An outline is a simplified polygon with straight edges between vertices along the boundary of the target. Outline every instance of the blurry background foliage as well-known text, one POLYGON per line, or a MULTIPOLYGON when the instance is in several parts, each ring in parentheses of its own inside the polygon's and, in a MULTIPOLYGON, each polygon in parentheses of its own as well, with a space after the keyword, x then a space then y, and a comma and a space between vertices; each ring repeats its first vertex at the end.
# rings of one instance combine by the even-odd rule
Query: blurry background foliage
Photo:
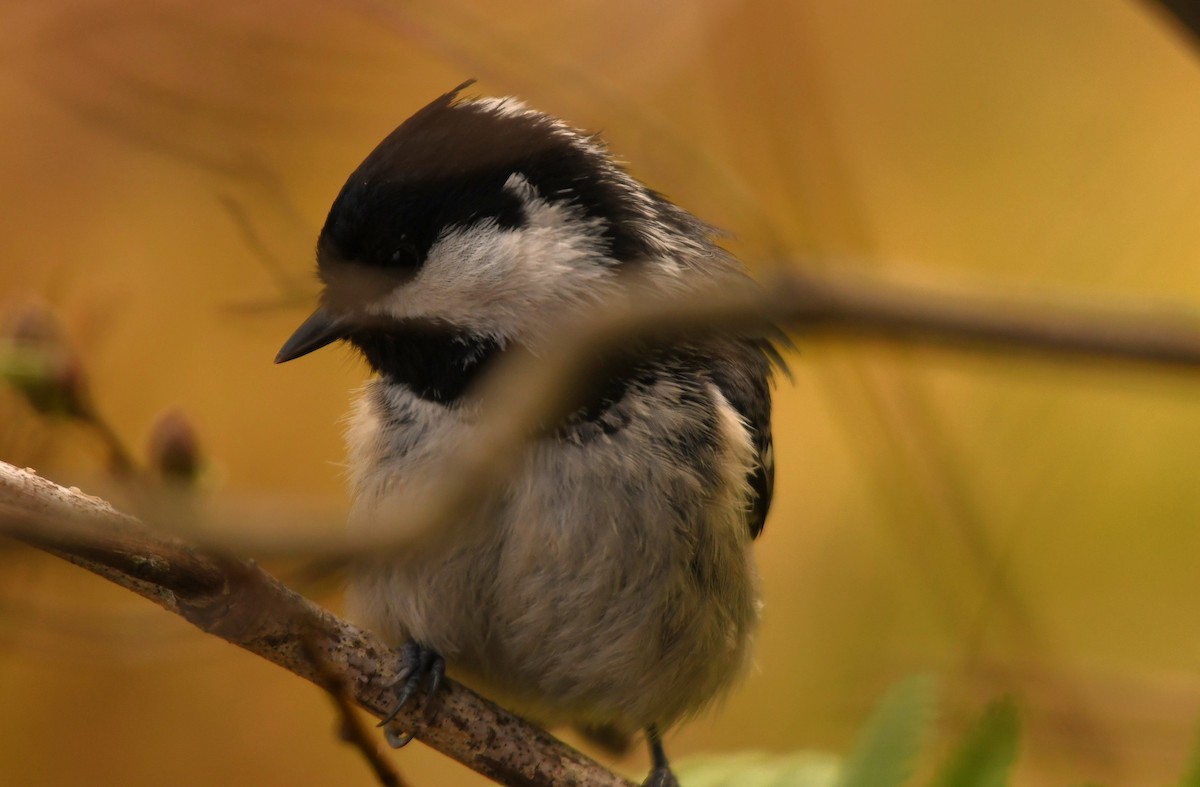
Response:
MULTIPOLYGON (((600 130, 637 175, 732 235, 727 244, 759 271, 775 264, 854 267, 936 286, 974 286, 1013 296, 1200 306, 1200 58, 1163 18, 1133 0, 742 2, 731 0, 516 2, 451 1, 9 0, 0 5, 0 296, 9 326, 36 301, 54 313, 70 355, 55 362, 71 396, 39 404, 12 387, 0 391, 0 457, 102 494, 115 438, 144 463, 148 437, 185 477, 200 473, 204 515, 236 510, 244 523, 284 530, 298 517, 338 529, 344 512, 339 421, 365 369, 344 350, 276 368, 270 361, 315 291, 312 246, 323 216, 346 175, 379 139, 420 105, 472 75, 481 94, 514 94, 583 128, 600 130), (102 414, 102 430, 60 417, 75 407, 102 414)), ((872 706, 901 675, 934 672, 942 688, 928 773, 993 697, 1011 692, 1022 712, 1017 784, 1176 784, 1200 713, 1200 380, 1187 376, 800 338, 791 381, 777 387, 777 502, 758 550, 767 601, 755 672, 722 706, 668 736, 676 759, 722 752, 849 751, 872 706)), ((335 742, 328 703, 318 690, 88 575, 43 556, 4 545, 0 558, 0 784, 371 784, 356 754, 335 742)), ((414 784, 479 784, 478 777, 416 745, 398 759, 414 784)), ((8 342, 5 374, 28 381, 26 359, 8 342)), ((642 773, 640 751, 619 766, 642 773)))

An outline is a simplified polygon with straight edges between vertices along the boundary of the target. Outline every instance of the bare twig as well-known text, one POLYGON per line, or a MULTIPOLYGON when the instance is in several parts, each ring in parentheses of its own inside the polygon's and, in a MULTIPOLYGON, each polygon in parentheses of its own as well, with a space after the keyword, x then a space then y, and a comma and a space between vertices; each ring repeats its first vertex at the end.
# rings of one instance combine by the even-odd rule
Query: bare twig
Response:
POLYGON ((104 444, 108 452, 110 472, 119 477, 131 477, 140 472, 139 466, 133 455, 110 422, 93 406, 81 415, 81 419, 92 428, 104 444))
POLYGON ((1191 35, 1191 44, 1200 44, 1200 8, 1191 0, 1154 0, 1150 5, 1160 7, 1167 12, 1174 22, 1191 35))
MULTIPOLYGON (((405 548, 418 534, 448 531, 468 521, 482 501, 506 479, 517 463, 512 460, 530 435, 576 408, 615 348, 623 348, 635 341, 708 331, 760 331, 766 324, 777 323, 805 336, 833 335, 1062 357, 1139 363, 1146 366, 1192 369, 1200 366, 1200 327, 1194 319, 1130 308, 1085 310, 1072 306, 1003 302, 973 294, 939 294, 913 287, 825 273, 818 278, 797 273, 783 274, 755 289, 730 288, 669 299, 646 297, 613 304, 555 332, 562 339, 538 358, 512 351, 490 376, 477 396, 488 417, 482 419, 466 453, 444 457, 451 471, 430 475, 437 480, 423 494, 398 497, 382 512, 390 526, 350 536, 335 527, 267 533, 250 522, 224 522, 220 532, 191 530, 187 537, 194 543, 254 556, 297 556, 318 561, 313 573, 405 548)), ((20 531, 20 521, 11 519, 0 527, 20 531)))
MULTIPOLYGON (((631 344, 708 331, 757 332, 774 322, 800 332, 862 336, 921 344, 952 345, 1190 368, 1200 367, 1200 331, 1195 322, 1155 315, 1056 308, 1031 309, 974 297, 936 295, 890 284, 789 274, 758 289, 691 294, 685 299, 633 298, 561 329, 563 339, 537 358, 513 351, 477 392, 483 417, 468 454, 449 457, 455 471, 434 476, 439 480, 418 499, 398 499, 386 514, 397 526, 376 536, 287 538, 262 541, 224 539, 223 544, 256 554, 295 554, 339 562, 374 557, 403 547, 414 534, 460 527, 515 466, 512 457, 530 435, 574 410, 614 352, 631 344)), ((64 558, 139 593, 203 629, 262 656, 311 681, 322 683, 320 660, 307 657, 302 637, 312 631, 312 648, 337 672, 362 707, 382 717, 393 695, 385 680, 399 669, 397 656, 382 644, 291 591, 253 565, 154 531, 102 502, 0 463, 0 531, 64 558)), ((400 723, 423 741, 483 774, 508 784, 629 784, 584 756, 452 682, 441 700, 442 714, 432 722, 419 713, 406 713, 400 723)))
POLYGON ((259 537, 253 528, 242 528, 235 549, 257 555, 316 556, 328 566, 405 547, 415 535, 447 531, 462 524, 518 464, 511 459, 532 433, 570 413, 593 387, 610 354, 641 340, 710 332, 757 332, 772 323, 787 327, 803 336, 844 336, 1080 359, 1119 361, 1171 368, 1200 369, 1200 324, 1190 318, 1127 310, 1082 310, 1077 307, 1017 305, 971 295, 942 295, 907 286, 821 274, 820 279, 787 273, 755 289, 727 289, 668 300, 653 297, 616 304, 555 332, 562 339, 538 358, 512 351, 484 382, 477 396, 488 417, 481 419, 468 451, 445 458, 450 471, 430 475, 437 480, 425 494, 395 499, 382 515, 390 526, 350 536, 339 533, 290 533, 286 539, 259 537))
POLYGON ((117 476, 132 477, 137 473, 137 465, 131 453, 107 419, 103 417, 90 393, 85 367, 79 355, 67 342, 63 328, 49 307, 34 298, 13 308, 0 337, 0 379, 14 388, 35 411, 43 415, 74 420, 93 430, 107 449, 109 469, 117 476))
POLYGON ((316 682, 329 694, 338 712, 339 720, 339 734, 342 739, 360 751, 380 783, 386 787, 406 787, 406 783, 391 763, 379 752, 377 736, 372 735, 358 717, 344 676, 332 667, 315 646, 312 635, 306 635, 299 640, 304 653, 311 661, 317 676, 316 682))
MULTIPOLYGON (((144 596, 204 630, 271 661, 305 679, 320 684, 321 677, 313 659, 305 654, 304 636, 310 636, 313 650, 342 677, 357 704, 381 719, 394 701, 394 690, 386 683, 401 668, 397 654, 378 640, 301 597, 249 562, 202 550, 174 537, 158 533, 99 499, 55 485, 30 472, 0 462, 0 520, 21 541, 54 554, 144 596)), ((507 785, 632 785, 546 733, 454 682, 444 682, 436 718, 428 720, 419 705, 403 713, 398 722, 423 742, 488 777, 507 785)))
POLYGON ((1053 357, 1131 362, 1150 367, 1193 369, 1200 367, 1200 325, 1196 320, 1139 309, 1081 309, 1076 305, 1031 304, 985 298, 977 294, 941 294, 873 279, 858 279, 824 273, 818 278, 797 273, 781 274, 758 288, 694 293, 668 300, 652 296, 611 305, 555 332, 561 340, 538 358, 512 351, 482 385, 478 397, 488 417, 482 418, 467 453, 444 457, 451 471, 430 475, 437 480, 421 495, 396 498, 383 513, 390 526, 348 537, 340 528, 290 528, 284 533, 267 533, 252 522, 224 522, 220 532, 188 532, 191 542, 260 557, 293 556, 316 559, 326 568, 404 548, 416 534, 447 531, 462 524, 517 465, 512 458, 538 429, 570 412, 592 386, 611 352, 643 339, 709 331, 758 331, 773 322, 806 337, 843 336, 1053 357))

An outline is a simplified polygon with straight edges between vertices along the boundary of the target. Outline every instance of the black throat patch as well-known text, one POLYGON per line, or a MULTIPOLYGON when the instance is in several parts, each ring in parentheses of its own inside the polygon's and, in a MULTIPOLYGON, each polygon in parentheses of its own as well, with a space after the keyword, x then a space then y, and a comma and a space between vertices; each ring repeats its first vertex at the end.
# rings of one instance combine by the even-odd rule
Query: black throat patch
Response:
POLYGON ((480 374, 504 349, 495 339, 448 326, 415 322, 400 322, 391 326, 355 332, 347 337, 362 353, 374 370, 390 382, 404 385, 420 398, 447 405, 461 398, 480 374))

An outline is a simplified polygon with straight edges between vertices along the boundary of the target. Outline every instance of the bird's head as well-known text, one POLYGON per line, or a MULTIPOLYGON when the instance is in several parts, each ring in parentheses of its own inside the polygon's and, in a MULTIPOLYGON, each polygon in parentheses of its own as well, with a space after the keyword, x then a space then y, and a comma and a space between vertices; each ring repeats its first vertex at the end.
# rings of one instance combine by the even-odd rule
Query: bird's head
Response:
MULTIPOLYGON (((317 245, 318 271, 324 287, 320 305, 281 348, 275 362, 292 360, 341 339, 353 343, 379 373, 404 382, 427 363, 449 365, 443 372, 454 378, 460 367, 472 370, 510 343, 537 345, 559 314, 599 300, 611 291, 621 271, 654 269, 676 276, 679 257, 710 252, 707 227, 630 177, 595 139, 509 98, 461 100, 458 94, 469 82, 431 102, 388 135, 350 176, 333 203, 317 245)), ((437 379, 435 386, 455 388, 462 380, 437 379)))

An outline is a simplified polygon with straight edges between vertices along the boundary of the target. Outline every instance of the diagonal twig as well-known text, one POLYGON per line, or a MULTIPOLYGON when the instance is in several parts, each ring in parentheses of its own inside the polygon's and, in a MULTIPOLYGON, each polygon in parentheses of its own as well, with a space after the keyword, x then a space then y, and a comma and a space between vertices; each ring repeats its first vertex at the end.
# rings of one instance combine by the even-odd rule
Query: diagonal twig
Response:
MULTIPOLYGON (((1116 360, 1187 369, 1200 369, 1200 328, 1195 321, 1150 314, 1057 307, 1030 308, 974 296, 948 296, 877 282, 794 273, 780 276, 760 288, 689 294, 686 299, 630 299, 559 332, 563 339, 538 358, 515 352, 485 382, 477 396, 488 411, 466 456, 453 456, 454 472, 441 474, 439 482, 419 499, 395 501, 399 531, 372 538, 294 537, 268 542, 226 540, 223 545, 258 554, 297 554, 339 562, 376 557, 401 548, 414 533, 461 525, 513 469, 511 454, 542 426, 568 414, 602 371, 610 354, 632 342, 709 332, 756 332, 775 322, 802 334, 828 334, 1078 358, 1116 360)), ((300 641, 304 631, 313 631, 313 648, 344 677, 358 704, 381 717, 393 699, 386 679, 399 669, 397 656, 381 643, 302 598, 248 562, 165 535, 113 510, 108 504, 0 463, 0 532, 65 558, 137 592, 205 629, 319 684, 320 674, 300 641)), ((407 712, 401 723, 429 745, 504 784, 630 784, 565 745, 456 684, 449 683, 438 720, 407 712)))
POLYGON ((322 655, 314 642, 312 635, 301 636, 300 644, 305 655, 312 662, 316 675, 316 683, 324 689, 332 700, 339 716, 339 736, 361 753, 382 787, 408 787, 406 783, 389 760, 380 753, 377 736, 372 735, 358 717, 344 676, 335 669, 322 655))
POLYGON ((390 527, 349 537, 341 533, 289 534, 285 539, 261 536, 250 527, 222 542, 246 554, 315 557, 329 567, 405 548, 415 536, 462 527, 481 503, 518 466, 511 458, 538 429, 569 414, 597 384, 613 353, 640 341, 710 333, 761 332, 768 324, 778 324, 803 337, 838 336, 1083 360, 1133 363, 1153 367, 1200 370, 1200 322, 1185 316, 1124 309, 1086 309, 1057 303, 1034 306, 968 294, 939 294, 914 287, 824 273, 818 277, 788 272, 756 288, 728 288, 668 299, 649 297, 612 304, 554 332, 561 339, 538 357, 513 350, 484 381, 477 396, 485 412, 466 450, 445 458, 448 472, 430 474, 436 481, 422 494, 393 499, 382 513, 390 527))
MULTIPOLYGON (((0 522, 8 533, 24 543, 49 552, 142 595, 206 631, 258 655, 313 683, 321 684, 319 670, 305 651, 305 636, 314 652, 342 677, 356 704, 382 719, 394 702, 394 690, 387 682, 402 668, 397 654, 372 635, 344 621, 292 591, 252 563, 196 547, 180 539, 155 531, 97 498, 53 484, 31 472, 0 462, 0 522)), ((429 746, 502 784, 535 787, 555 785, 591 785, 633 787, 631 783, 545 732, 449 679, 438 697, 439 711, 435 719, 426 718, 419 704, 401 714, 397 722, 429 746)))

